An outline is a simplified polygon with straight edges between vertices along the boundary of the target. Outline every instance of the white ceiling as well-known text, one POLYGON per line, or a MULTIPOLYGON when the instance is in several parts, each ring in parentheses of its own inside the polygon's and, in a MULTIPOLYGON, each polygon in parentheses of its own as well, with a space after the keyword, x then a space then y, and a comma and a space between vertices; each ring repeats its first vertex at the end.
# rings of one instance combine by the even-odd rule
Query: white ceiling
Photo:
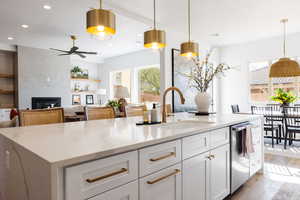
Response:
MULTIPOLYGON (((98 0, 0 0, 0 42, 45 48, 70 48, 71 43, 68 38, 68 34, 76 34, 79 38, 78 45, 84 50, 102 52, 102 58, 114 56, 142 49, 142 45, 137 46, 136 41, 140 41, 144 38, 137 36, 146 30, 151 25, 153 0, 105 0, 105 7, 113 10, 118 14, 117 23, 117 29, 118 33, 110 41, 99 41, 91 39, 89 35, 85 32, 85 15, 87 10, 91 7, 98 7, 98 0), (45 4, 50 4, 53 8, 48 12, 41 7, 45 4), (30 27, 25 30, 19 26, 27 23, 30 27), (6 40, 9 35, 16 39, 12 41, 6 40)), ((288 29, 288 33, 300 32, 300 25, 299 21, 300 15, 299 9, 300 5, 300 0, 192 0, 192 38, 200 42, 207 42, 213 45, 225 45, 250 41, 268 37, 279 36, 282 32, 282 28, 279 22, 281 18, 289 18, 288 29), (220 33, 219 37, 210 36, 216 33, 220 33)), ((157 16, 160 26, 175 33, 181 34, 187 32, 187 0, 157 0, 157 16)))

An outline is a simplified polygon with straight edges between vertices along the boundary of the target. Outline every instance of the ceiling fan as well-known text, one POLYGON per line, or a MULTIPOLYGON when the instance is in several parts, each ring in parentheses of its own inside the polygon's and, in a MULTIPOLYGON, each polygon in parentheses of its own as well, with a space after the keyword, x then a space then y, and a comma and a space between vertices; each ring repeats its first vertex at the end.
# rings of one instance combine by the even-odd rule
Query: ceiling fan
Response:
POLYGON ((69 37, 71 38, 73 43, 73 47, 68 51, 67 50, 63 50, 51 48, 49 49, 56 51, 61 52, 63 53, 58 55, 58 56, 73 55, 77 55, 81 57, 81 58, 85 58, 87 57, 83 54, 96 55, 97 55, 97 52, 90 52, 80 51, 76 51, 80 48, 76 46, 75 45, 75 40, 77 39, 76 36, 72 35, 69 37))

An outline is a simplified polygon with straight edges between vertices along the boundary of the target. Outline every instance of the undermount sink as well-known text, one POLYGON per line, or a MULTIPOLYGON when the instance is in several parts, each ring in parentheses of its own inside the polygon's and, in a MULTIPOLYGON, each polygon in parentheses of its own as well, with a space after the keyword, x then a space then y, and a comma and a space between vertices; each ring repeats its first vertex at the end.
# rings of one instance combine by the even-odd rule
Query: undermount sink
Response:
POLYGON ((178 120, 178 121, 163 123, 159 125, 156 125, 162 128, 188 128, 190 126, 201 126, 205 124, 213 124, 216 122, 208 121, 192 120, 178 120))

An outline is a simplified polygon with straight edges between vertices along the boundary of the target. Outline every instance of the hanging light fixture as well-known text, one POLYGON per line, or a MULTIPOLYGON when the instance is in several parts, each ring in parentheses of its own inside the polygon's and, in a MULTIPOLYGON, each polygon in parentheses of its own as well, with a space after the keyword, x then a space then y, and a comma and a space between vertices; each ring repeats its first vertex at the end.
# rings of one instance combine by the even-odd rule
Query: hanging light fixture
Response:
POLYGON ((291 77, 300 76, 300 68, 299 63, 295 61, 290 59, 291 58, 286 57, 286 24, 288 21, 288 19, 284 19, 280 22, 283 23, 284 31, 283 49, 284 57, 279 59, 280 60, 271 65, 269 76, 270 78, 283 77, 291 77))
POLYGON ((190 0, 188 0, 188 42, 185 42, 181 44, 181 51, 180 55, 182 56, 189 57, 187 58, 195 57, 199 55, 199 44, 191 41, 191 5, 190 0))
POLYGON ((144 47, 147 48, 157 49, 164 48, 166 45, 166 35, 165 31, 161 30, 157 30, 156 27, 156 0, 153 0, 154 4, 154 25, 153 29, 148 31, 144 32, 144 47))
POLYGON ((114 13, 109 10, 102 9, 102 0, 100 0, 100 8, 98 9, 93 9, 87 12, 87 32, 94 36, 99 36, 97 37, 103 38, 114 35, 116 32, 116 18, 114 13))

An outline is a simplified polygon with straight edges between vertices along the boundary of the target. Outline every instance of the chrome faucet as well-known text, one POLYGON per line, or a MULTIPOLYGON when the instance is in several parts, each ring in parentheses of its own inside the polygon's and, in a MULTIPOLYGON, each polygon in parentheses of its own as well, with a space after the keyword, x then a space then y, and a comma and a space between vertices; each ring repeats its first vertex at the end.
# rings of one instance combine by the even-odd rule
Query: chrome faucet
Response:
POLYGON ((185 99, 181 91, 176 87, 169 87, 171 88, 166 89, 163 95, 163 103, 162 108, 163 106, 162 117, 162 123, 166 123, 166 119, 167 115, 166 110, 166 96, 169 91, 177 91, 179 93, 181 101, 181 104, 184 104, 185 103, 185 99))

